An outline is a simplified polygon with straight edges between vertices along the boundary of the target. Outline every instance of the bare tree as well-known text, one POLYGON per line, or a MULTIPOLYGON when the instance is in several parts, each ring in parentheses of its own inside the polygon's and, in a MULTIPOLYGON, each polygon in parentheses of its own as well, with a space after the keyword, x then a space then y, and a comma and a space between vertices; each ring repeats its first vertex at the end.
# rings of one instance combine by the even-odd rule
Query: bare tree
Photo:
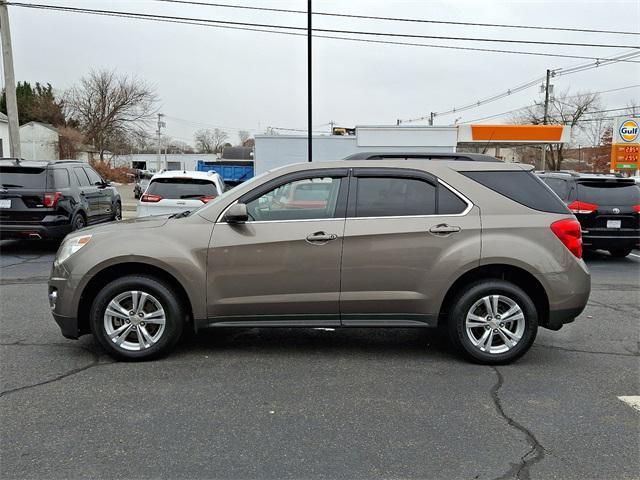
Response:
POLYGON ((91 72, 67 92, 65 105, 71 120, 75 121, 87 140, 93 143, 100 153, 100 160, 104 161, 105 151, 122 148, 124 139, 135 131, 146 125, 156 111, 155 105, 158 99, 154 89, 138 78, 125 75, 119 75, 114 71, 100 70, 91 72))
MULTIPOLYGON (((583 117, 591 111, 603 110, 600 106, 600 99, 597 93, 582 93, 570 95, 567 90, 550 99, 547 124, 561 124, 567 126, 573 131, 577 129, 583 133, 585 125, 592 122, 582 122, 583 117)), ((513 119, 515 123, 540 125, 544 123, 544 102, 540 101, 529 107, 513 119)), ((547 157, 548 168, 552 170, 560 170, 562 165, 564 149, 564 144, 549 144, 550 153, 547 157)))
POLYGON ((228 138, 228 134, 224 131, 216 127, 214 130, 202 129, 197 131, 194 135, 195 146, 199 153, 220 153, 225 143, 228 138))
POLYGON ((245 130, 240 130, 239 132, 238 130, 239 145, 242 146, 244 145, 246 141, 251 137, 250 132, 249 132, 245 130))

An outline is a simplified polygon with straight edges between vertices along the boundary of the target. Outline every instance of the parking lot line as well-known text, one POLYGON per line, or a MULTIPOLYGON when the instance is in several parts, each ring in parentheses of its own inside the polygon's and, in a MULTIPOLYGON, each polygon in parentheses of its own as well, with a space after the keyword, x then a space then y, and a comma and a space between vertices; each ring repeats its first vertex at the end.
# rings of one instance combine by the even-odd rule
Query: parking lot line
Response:
POLYGON ((618 399, 626 403, 635 409, 640 411, 640 395, 636 396, 618 396, 618 399))
POLYGON ((634 254, 635 253, 631 253, 628 255, 635 257, 640 258, 640 255, 634 254))

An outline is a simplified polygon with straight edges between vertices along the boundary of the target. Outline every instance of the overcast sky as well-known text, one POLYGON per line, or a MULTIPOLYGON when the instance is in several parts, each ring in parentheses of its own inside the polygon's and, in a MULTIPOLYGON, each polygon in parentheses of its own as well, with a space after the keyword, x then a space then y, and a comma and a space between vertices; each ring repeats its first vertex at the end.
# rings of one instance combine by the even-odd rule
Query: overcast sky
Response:
MULTIPOLYGON (((291 36, 9 7, 17 80, 48 82, 62 92, 91 69, 112 69, 139 77, 156 86, 166 118, 168 135, 192 143, 194 130, 204 127, 223 127, 235 142, 238 128, 260 133, 268 127, 306 128, 306 38, 291 36)), ((407 46, 371 44, 319 38, 314 40, 314 123, 320 131, 332 120, 341 126, 392 124, 399 118, 413 118, 472 102, 543 75, 547 69, 584 64, 585 60, 449 50, 407 46)), ((640 1, 528 1, 314 0, 314 10, 319 11, 425 19, 638 31, 640 23, 640 1)), ((405 23, 315 16, 315 27, 436 35, 522 39, 611 44, 617 48, 573 47, 406 39, 417 42, 601 57, 630 51, 624 47, 639 44, 638 36, 405 23)), ((19 0, 25 2, 97 8, 226 20, 306 26, 305 15, 170 4, 149 0, 19 0)), ((555 79, 555 89, 574 92, 607 90, 640 83, 640 63, 619 63, 555 79)), ((540 97, 538 85, 501 100, 458 114, 438 117, 436 123, 449 124, 458 119, 466 121, 518 108, 540 97)), ((306 0, 219 0, 215 2, 306 10, 306 0)), ((605 108, 618 108, 640 98, 640 87, 602 95, 605 108)))

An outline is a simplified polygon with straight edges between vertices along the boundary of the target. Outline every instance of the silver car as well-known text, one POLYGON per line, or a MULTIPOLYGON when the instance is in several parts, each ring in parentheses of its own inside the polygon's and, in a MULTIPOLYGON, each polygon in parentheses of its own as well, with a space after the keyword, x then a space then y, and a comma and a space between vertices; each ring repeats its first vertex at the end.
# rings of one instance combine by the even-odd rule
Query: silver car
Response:
POLYGON ((57 254, 48 287, 53 316, 68 339, 92 332, 104 349, 116 358, 131 360, 155 358, 171 350, 185 328, 262 327, 437 327, 446 332, 453 345, 468 358, 487 365, 515 361, 531 347, 539 327, 557 330, 582 313, 590 293, 590 276, 582 257, 580 225, 562 201, 527 166, 441 155, 436 159, 358 160, 292 165, 255 177, 191 212, 131 220, 77 231, 67 237, 57 254))

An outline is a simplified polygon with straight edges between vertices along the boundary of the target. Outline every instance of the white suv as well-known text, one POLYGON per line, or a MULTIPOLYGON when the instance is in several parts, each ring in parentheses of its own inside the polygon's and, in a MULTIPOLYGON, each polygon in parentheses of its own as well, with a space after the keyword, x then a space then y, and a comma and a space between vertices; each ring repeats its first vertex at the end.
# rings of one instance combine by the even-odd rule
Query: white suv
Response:
POLYGON ((224 184, 219 174, 214 172, 180 171, 163 171, 152 177, 146 190, 141 197, 137 207, 137 216, 141 217, 153 215, 173 214, 197 209, 224 192, 224 184))

